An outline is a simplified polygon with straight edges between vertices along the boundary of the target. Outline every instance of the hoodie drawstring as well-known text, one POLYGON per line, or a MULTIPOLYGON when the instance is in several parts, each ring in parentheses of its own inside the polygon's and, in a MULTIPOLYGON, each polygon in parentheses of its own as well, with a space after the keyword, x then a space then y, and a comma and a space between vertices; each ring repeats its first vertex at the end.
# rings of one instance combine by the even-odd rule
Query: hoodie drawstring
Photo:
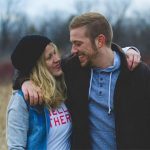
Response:
POLYGON ((91 69, 91 75, 90 82, 89 91, 89 95, 87 96, 90 96, 91 88, 93 76, 93 69, 91 69))
POLYGON ((108 114, 112 113, 111 112, 111 103, 110 105, 111 101, 111 84, 112 76, 112 72, 110 73, 109 82, 109 87, 108 100, 108 114))

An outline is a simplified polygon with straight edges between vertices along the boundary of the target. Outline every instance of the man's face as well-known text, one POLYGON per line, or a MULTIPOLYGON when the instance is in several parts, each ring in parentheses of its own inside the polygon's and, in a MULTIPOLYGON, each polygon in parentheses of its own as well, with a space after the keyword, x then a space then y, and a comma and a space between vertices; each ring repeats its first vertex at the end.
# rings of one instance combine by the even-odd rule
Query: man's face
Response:
POLYGON ((70 30, 70 40, 72 44, 72 48, 71 53, 75 54, 79 54, 78 55, 81 65, 82 67, 83 65, 83 67, 89 64, 92 65, 92 62, 96 56, 97 52, 97 50, 95 49, 93 49, 92 44, 89 37, 86 36, 86 30, 87 30, 85 26, 81 27, 80 27, 73 29, 70 30))

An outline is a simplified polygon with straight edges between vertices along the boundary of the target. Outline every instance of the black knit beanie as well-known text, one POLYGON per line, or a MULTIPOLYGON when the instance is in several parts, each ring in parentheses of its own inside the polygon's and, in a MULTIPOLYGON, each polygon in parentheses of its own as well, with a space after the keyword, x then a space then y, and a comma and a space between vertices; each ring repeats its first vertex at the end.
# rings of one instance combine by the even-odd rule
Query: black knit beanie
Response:
POLYGON ((51 41, 51 40, 46 37, 39 35, 28 35, 24 37, 23 37, 19 42, 13 52, 11 56, 11 59, 13 66, 21 72, 25 74, 29 74, 35 65, 37 61, 40 57, 42 53, 43 53, 45 48, 51 41))

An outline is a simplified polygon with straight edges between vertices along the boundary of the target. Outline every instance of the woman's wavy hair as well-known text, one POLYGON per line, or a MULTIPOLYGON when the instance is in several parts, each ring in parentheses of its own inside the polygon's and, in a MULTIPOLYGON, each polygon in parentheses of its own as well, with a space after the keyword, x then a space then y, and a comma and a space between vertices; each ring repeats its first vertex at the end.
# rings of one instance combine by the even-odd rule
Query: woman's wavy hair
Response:
MULTIPOLYGON (((62 75, 59 77, 54 77, 48 70, 46 66, 45 60, 44 57, 44 53, 43 53, 38 61, 36 65, 33 69, 30 75, 30 79, 33 81, 36 86, 40 87, 40 88, 42 92, 42 97, 47 107, 48 106, 50 108, 55 108, 60 105, 60 103, 66 99, 66 85, 64 80, 64 76, 62 75)), ((50 45, 52 45, 57 53, 59 53, 58 50, 58 49, 54 43, 50 43, 50 45)))

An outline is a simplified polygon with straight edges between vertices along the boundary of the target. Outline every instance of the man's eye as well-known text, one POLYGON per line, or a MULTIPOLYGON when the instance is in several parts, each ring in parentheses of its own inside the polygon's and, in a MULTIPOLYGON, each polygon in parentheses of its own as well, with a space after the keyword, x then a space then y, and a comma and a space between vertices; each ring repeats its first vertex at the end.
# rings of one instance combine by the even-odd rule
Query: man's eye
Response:
POLYGON ((80 46, 82 44, 80 43, 76 43, 76 46, 80 46))

